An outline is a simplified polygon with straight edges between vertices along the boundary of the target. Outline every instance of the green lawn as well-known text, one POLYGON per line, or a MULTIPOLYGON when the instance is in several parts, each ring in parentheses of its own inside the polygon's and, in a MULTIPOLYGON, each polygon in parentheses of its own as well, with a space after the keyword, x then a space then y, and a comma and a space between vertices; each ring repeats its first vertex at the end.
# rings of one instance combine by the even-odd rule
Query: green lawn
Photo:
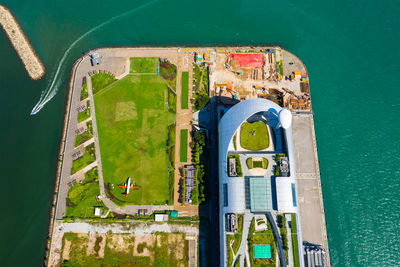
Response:
POLYGON ((300 266, 299 263, 298 243, 297 234, 297 230, 295 214, 292 213, 291 216, 291 227, 292 241, 292 245, 294 262, 294 266, 296 267, 300 266))
POLYGON ((92 122, 93 121, 89 121, 86 123, 87 127, 87 131, 82 134, 76 136, 75 141, 75 147, 76 147, 91 139, 93 137, 92 122))
POLYGON ((68 193, 67 204, 66 217, 75 218, 90 218, 94 217, 94 207, 101 207, 105 211, 104 206, 102 202, 96 200, 96 196, 100 195, 100 191, 98 181, 97 167, 94 168, 85 173, 85 179, 80 183, 75 183, 70 189, 68 193))
POLYGON ((85 148, 85 152, 82 157, 78 158, 77 160, 73 161, 72 165, 71 174, 73 174, 82 169, 91 163, 95 161, 95 154, 94 143, 92 143, 85 148))
POLYGON ((129 75, 114 83, 98 93, 94 97, 97 123, 101 153, 104 180, 106 185, 110 185, 110 194, 120 201, 114 199, 116 203, 143 204, 165 204, 168 200, 168 178, 169 161, 167 145, 168 133, 168 125, 175 121, 175 113, 168 112, 167 97, 167 85, 161 77, 156 75, 129 75), (131 196, 127 197, 123 196, 124 189, 117 187, 126 182, 127 177, 131 177, 140 188, 131 192, 131 196))
POLYGON ((92 86, 92 90, 93 94, 95 94, 115 81, 115 76, 111 74, 101 72, 91 76, 92 86))
POLYGON ((265 149, 269 147, 269 134, 268 129, 266 124, 262 122, 256 122, 252 123, 244 122, 242 125, 240 133, 240 143, 243 148, 249 150, 261 150, 265 149))
POLYGON ((281 60, 277 62, 276 63, 276 68, 278 73, 283 76, 283 61, 281 60))
POLYGON ((181 109, 188 109, 188 105, 189 89, 189 73, 187 72, 182 72, 181 85, 181 109))
POLYGON ((152 73, 156 74, 159 62, 159 58, 153 57, 133 57, 135 58, 130 58, 130 73, 152 73))
POLYGON ((180 162, 187 162, 187 158, 188 142, 188 130, 186 129, 182 129, 180 132, 180 162))

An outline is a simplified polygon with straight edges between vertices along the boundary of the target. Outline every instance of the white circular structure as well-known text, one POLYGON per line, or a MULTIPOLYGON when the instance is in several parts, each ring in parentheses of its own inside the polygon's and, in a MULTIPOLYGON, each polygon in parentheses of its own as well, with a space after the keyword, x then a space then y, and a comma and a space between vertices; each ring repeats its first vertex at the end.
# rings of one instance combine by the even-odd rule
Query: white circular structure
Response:
POLYGON ((283 108, 279 113, 279 120, 282 127, 282 128, 287 129, 291 126, 292 119, 292 115, 290 111, 287 109, 283 108))

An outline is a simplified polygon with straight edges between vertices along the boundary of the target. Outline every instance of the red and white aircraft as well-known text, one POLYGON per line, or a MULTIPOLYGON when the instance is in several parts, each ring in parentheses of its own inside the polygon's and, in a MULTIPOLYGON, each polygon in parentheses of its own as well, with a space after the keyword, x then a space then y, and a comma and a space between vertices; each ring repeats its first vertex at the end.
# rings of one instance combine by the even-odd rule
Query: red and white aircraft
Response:
POLYGON ((129 191, 131 189, 138 189, 139 187, 140 186, 135 186, 131 184, 131 179, 132 178, 128 177, 127 182, 123 185, 119 185, 119 187, 127 189, 124 191, 126 192, 122 194, 125 196, 130 196, 129 191))

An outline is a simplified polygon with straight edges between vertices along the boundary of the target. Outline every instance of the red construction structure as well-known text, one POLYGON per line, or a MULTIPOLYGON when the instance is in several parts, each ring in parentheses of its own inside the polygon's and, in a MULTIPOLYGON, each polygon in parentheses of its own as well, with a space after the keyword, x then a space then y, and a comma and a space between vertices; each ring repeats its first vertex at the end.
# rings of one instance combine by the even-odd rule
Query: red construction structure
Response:
POLYGON ((228 56, 231 58, 234 58, 236 62, 241 66, 239 67, 245 67, 262 68, 264 64, 264 59, 263 54, 259 53, 232 53, 228 56))

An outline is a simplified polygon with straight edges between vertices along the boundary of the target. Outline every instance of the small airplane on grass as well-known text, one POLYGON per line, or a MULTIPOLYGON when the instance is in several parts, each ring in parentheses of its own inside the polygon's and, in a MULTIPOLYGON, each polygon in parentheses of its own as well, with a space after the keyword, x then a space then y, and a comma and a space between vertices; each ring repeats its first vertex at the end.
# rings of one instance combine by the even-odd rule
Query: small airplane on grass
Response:
POLYGON ((125 193, 122 194, 127 197, 131 195, 129 193, 130 189, 139 189, 139 186, 133 185, 131 183, 131 179, 129 176, 125 184, 123 185, 118 185, 120 186, 118 187, 125 188, 125 193))

